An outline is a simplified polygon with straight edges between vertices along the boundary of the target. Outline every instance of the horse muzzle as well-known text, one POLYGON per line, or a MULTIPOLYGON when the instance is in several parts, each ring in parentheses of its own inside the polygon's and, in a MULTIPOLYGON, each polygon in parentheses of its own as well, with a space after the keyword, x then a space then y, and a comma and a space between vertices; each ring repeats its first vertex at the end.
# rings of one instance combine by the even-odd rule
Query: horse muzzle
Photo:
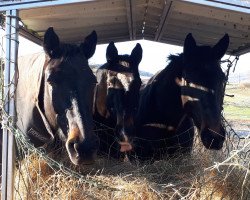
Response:
POLYGON ((134 130, 133 126, 125 126, 117 125, 115 130, 116 140, 117 142, 120 146, 120 152, 128 152, 132 150, 133 149, 132 142, 134 135, 134 130))
POLYGON ((128 152, 132 150, 133 149, 131 144, 128 142, 119 142, 121 149, 120 147, 120 152, 128 152))
POLYGON ((214 150, 218 150, 222 149, 225 139, 225 131, 223 127, 221 125, 219 128, 215 129, 210 128, 206 127, 201 130, 201 138, 202 142, 207 149, 214 150))
POLYGON ((93 134, 89 137, 84 138, 83 141, 80 141, 79 137, 79 133, 76 132, 80 130, 78 129, 73 129, 70 133, 67 141, 66 142, 66 148, 70 158, 71 162, 76 165, 80 165, 81 164, 86 165, 93 164, 95 160, 98 148, 99 148, 99 140, 97 136, 93 134))
POLYGON ((120 152, 128 152, 132 150, 133 149, 132 144, 132 142, 131 142, 126 134, 122 134, 119 138, 118 142, 120 145, 120 152))

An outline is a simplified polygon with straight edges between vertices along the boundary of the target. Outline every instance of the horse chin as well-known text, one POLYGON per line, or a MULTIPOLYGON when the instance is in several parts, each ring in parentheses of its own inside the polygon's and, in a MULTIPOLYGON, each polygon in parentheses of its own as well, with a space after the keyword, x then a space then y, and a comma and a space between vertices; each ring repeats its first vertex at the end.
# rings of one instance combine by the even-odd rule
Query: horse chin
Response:
POLYGON ((70 159, 73 164, 76 165, 90 165, 94 164, 95 161, 93 160, 95 159, 85 160, 74 158, 71 157, 70 159))
POLYGON ((72 142, 66 142, 66 148, 70 159, 73 164, 78 165, 89 165, 94 163, 97 153, 97 147, 93 147, 93 144, 89 141, 85 143, 80 143, 74 142, 70 141, 72 142))
POLYGON ((132 150, 133 148, 131 140, 131 138, 127 136, 127 134, 122 133, 118 139, 118 142, 120 146, 120 152, 128 152, 132 150))
POLYGON ((213 130, 208 128, 203 128, 205 129, 202 129, 200 134, 201 136, 201 140, 203 144, 207 149, 214 150, 218 150, 222 149, 225 138, 225 134, 224 129, 222 129, 218 132, 214 131, 213 130))
POLYGON ((132 145, 128 142, 119 142, 120 146, 120 152, 128 152, 132 150, 133 149, 132 145))
POLYGON ((70 155, 70 159, 73 164, 76 165, 90 165, 95 163, 96 152, 94 155, 84 158, 83 157, 79 157, 79 156, 76 152, 75 154, 71 155, 73 154, 70 155))

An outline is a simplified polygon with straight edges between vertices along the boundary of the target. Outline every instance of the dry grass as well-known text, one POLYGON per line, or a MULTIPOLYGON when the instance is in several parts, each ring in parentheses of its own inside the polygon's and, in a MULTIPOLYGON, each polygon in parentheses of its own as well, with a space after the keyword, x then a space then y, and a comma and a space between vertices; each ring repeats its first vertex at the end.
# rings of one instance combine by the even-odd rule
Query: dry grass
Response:
POLYGON ((198 200, 202 199, 206 200, 211 199, 227 199, 229 200, 248 199, 250 194, 250 180, 248 176, 248 169, 245 168, 244 159, 237 154, 231 158, 227 155, 228 160, 224 163, 225 157, 223 151, 218 152, 205 150, 200 147, 194 147, 196 148, 191 156, 181 156, 156 162, 153 164, 148 164, 135 166, 127 162, 108 161, 102 158, 98 159, 95 165, 87 166, 79 168, 75 167, 71 168, 81 174, 81 178, 75 175, 57 167, 49 165, 45 162, 41 156, 32 154, 22 161, 21 167, 16 172, 16 188, 20 187, 16 193, 16 199, 78 199, 122 199, 126 200, 139 199, 189 199, 198 200), (221 163, 215 166, 215 162, 221 163))
POLYGON ((15 182, 15 199, 67 200, 96 199, 104 200, 109 199, 116 200, 132 200, 136 199, 149 200, 167 199, 172 200, 182 199, 189 200, 212 200, 223 199, 227 200, 250 199, 249 157, 250 148, 249 139, 246 139, 238 145, 232 145, 232 140, 226 142, 223 151, 208 151, 201 147, 198 140, 191 156, 181 156, 174 158, 166 158, 153 164, 148 164, 135 166, 127 162, 123 162, 109 161, 103 158, 98 159, 94 165, 78 167, 73 166, 69 163, 67 158, 61 156, 66 155, 63 151, 58 151, 57 154, 52 154, 58 163, 49 161, 42 155, 31 149, 25 154, 26 158, 19 162, 19 166, 16 171, 15 182), (71 169, 69 170, 62 166, 66 166, 71 169))

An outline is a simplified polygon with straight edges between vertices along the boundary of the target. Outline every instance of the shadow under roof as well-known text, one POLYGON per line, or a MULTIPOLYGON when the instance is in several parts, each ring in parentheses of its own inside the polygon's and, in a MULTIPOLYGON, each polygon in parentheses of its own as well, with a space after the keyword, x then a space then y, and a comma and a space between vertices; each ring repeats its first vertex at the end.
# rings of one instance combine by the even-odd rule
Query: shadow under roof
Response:
POLYGON ((121 0, 95 0, 91 1, 77 0, 70 1, 66 0, 43 1, 35 0, 14 1, 5 1, 0 3, 0 11, 11 9, 18 9, 20 18, 24 25, 20 30, 21 35, 39 44, 42 41, 44 33, 48 27, 53 26, 55 30, 63 41, 67 42, 78 43, 93 30, 97 31, 99 44, 113 41, 117 42, 141 39, 145 39, 170 44, 182 46, 185 36, 191 32, 194 36, 199 44, 213 45, 227 32, 230 37, 230 45, 227 53, 234 55, 239 55, 250 51, 250 3, 247 1, 235 0, 231 1, 221 0, 121 0))

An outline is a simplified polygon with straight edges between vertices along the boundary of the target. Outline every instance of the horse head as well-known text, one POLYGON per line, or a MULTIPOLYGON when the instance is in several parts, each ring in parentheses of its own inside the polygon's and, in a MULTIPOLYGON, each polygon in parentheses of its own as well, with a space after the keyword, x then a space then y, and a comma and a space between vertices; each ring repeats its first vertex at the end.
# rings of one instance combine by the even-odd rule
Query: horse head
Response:
POLYGON ((45 115, 53 130, 59 134, 59 136, 65 143, 68 154, 72 162, 77 165, 82 163, 87 164, 92 163, 98 148, 99 142, 98 138, 93 132, 93 127, 92 108, 94 89, 96 83, 96 79, 88 65, 88 59, 94 54, 97 41, 97 36, 95 31, 85 38, 85 41, 79 45, 74 45, 61 43, 57 35, 52 28, 49 28, 44 35, 44 50, 47 56, 47 61, 44 67, 44 109, 45 115))
POLYGON ((181 86, 181 95, 182 103, 186 113, 193 118, 195 124, 199 130, 202 142, 207 149, 215 149, 217 150, 222 148, 225 137, 225 131, 221 122, 221 115, 223 100, 223 90, 225 82, 225 75, 222 70, 219 62, 226 52, 229 44, 229 37, 226 33, 223 38, 213 47, 207 46, 197 46, 192 34, 188 34, 185 40, 184 47, 182 72, 180 77, 176 79, 177 83, 181 86))
POLYGON ((132 51, 130 55, 119 55, 113 41, 107 47, 106 55, 107 63, 105 64, 98 70, 97 75, 98 83, 97 88, 97 92, 100 94, 102 91, 103 97, 100 102, 97 95, 97 104, 96 106, 99 113, 103 116, 110 119, 114 122, 115 130, 116 137, 121 147, 120 151, 123 152, 128 151, 132 149, 131 140, 135 134, 134 121, 135 116, 137 112, 139 99, 139 94, 141 83, 138 66, 142 58, 142 49, 140 44, 137 44, 132 51))

